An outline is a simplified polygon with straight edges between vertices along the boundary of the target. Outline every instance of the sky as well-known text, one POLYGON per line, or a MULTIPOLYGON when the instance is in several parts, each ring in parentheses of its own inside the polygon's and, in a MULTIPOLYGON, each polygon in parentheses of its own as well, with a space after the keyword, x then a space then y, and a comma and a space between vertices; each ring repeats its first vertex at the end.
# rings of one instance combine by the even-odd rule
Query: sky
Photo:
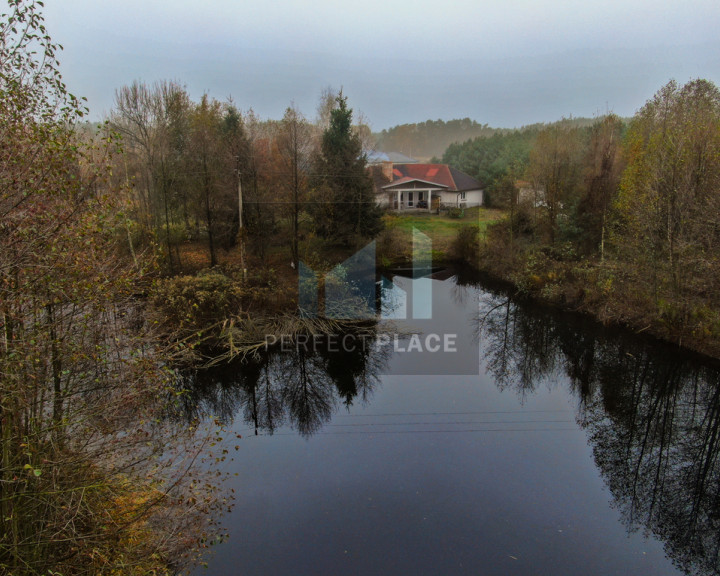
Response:
POLYGON ((115 90, 134 81, 176 80, 185 86, 194 100, 206 93, 223 102, 230 97, 243 112, 251 109, 262 118, 280 118, 291 103, 313 120, 322 90, 342 88, 350 107, 361 113, 375 132, 404 123, 467 117, 494 127, 514 127, 572 116, 594 117, 608 111, 631 117, 659 88, 674 78, 681 84, 693 78, 705 78, 720 85, 720 11, 716 1, 616 0, 560 0, 541 2, 526 0, 363 0, 195 0, 46 0, 44 13, 48 32, 62 45, 61 70, 70 92, 87 98, 93 121, 101 119, 112 110, 115 90))

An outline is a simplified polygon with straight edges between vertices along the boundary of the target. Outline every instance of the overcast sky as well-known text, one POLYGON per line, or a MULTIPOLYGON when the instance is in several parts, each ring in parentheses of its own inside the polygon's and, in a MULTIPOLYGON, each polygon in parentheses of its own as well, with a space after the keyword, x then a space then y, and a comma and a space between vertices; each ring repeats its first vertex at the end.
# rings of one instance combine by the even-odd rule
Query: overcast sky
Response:
POLYGON ((363 113, 375 131, 408 122, 469 117, 492 126, 512 127, 569 116, 591 116, 610 110, 629 117, 671 77, 681 82, 702 76, 720 85, 720 9, 715 1, 613 0, 602 1, 560 0, 537 2, 526 0, 447 1, 404 0, 193 0, 46 0, 45 20, 52 37, 66 48, 61 56, 63 74, 71 92, 88 97, 92 117, 97 120, 112 108, 115 89, 133 81, 179 80, 195 99, 205 92, 222 101, 231 96, 241 110, 253 109, 261 118, 280 118, 291 101, 313 119, 320 92, 326 87, 343 88, 352 108, 363 113))

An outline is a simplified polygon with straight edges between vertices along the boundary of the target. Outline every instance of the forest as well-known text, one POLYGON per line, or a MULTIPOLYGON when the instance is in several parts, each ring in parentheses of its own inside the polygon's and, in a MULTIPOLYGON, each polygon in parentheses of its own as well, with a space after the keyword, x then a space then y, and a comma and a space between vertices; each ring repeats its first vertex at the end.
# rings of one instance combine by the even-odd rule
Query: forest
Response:
POLYGON ((231 317, 247 321, 259 318, 259 310, 278 310, 296 298, 281 287, 270 263, 282 257, 288 280, 295 282, 301 240, 324 242, 343 250, 377 234, 383 225, 362 154, 361 130, 352 126, 352 112, 341 92, 324 94, 317 124, 308 122, 291 106, 279 122, 261 122, 252 114, 205 96, 194 102, 177 82, 135 83, 117 90, 115 108, 101 125, 88 122, 86 103, 68 90, 59 71, 59 48, 44 27, 41 2, 10 2, 0 24, 0 410, 0 574, 174 574, 197 562, 204 550, 225 537, 217 515, 232 505, 232 495, 223 490, 223 473, 215 467, 227 459, 236 439, 216 418, 186 418, 182 401, 187 392, 176 368, 197 362, 205 329, 231 317), (267 259, 271 247, 283 254, 267 259))
MULTIPOLYGON (((449 154, 451 158, 460 150, 466 150, 474 144, 482 146, 487 141, 491 141, 504 136, 514 137, 519 133, 534 133, 543 128, 546 124, 538 123, 518 128, 508 128, 494 127, 467 118, 445 121, 440 119, 394 126, 373 134, 374 142, 377 149, 387 152, 399 152, 419 161, 426 161, 449 162, 444 157, 449 154)), ((589 118, 573 118, 572 122, 579 127, 587 127, 595 121, 589 118)), ((472 166, 458 167, 472 175, 472 166)))
MULTIPOLYGON (((377 206, 364 152, 375 146, 369 128, 357 120, 343 91, 324 90, 312 121, 290 104, 280 120, 261 120, 251 111, 206 95, 194 100, 178 81, 134 82, 117 89, 114 106, 104 123, 90 123, 84 101, 69 92, 59 71, 59 48, 45 29, 40 2, 17 0, 0 21, 0 555, 0 572, 16 574, 172 574, 197 561, 203 550, 224 537, 214 514, 231 506, 231 496, 222 491, 222 474, 210 465, 227 459, 234 440, 219 421, 183 418, 187 391, 174 368, 214 357, 219 362, 251 344, 264 329, 318 328, 298 313, 298 273, 302 262, 324 272, 377 237, 379 249, 403 254, 404 244, 384 229, 389 219, 377 206)), ((497 130, 470 120, 430 122, 383 131, 379 146, 408 154, 435 155, 484 182, 491 203, 505 215, 481 233, 479 225, 462 228, 453 243, 453 257, 510 282, 516 292, 591 313, 603 321, 621 323, 716 356, 720 353, 720 91, 712 82, 697 79, 682 86, 671 80, 628 121, 611 114, 592 121, 572 119, 515 130, 497 130)))
POLYGON ((440 157, 450 144, 466 141, 475 138, 482 138, 490 136, 496 133, 503 133, 508 130, 497 129, 468 118, 447 121, 439 120, 429 120, 422 122, 395 126, 375 134, 378 149, 387 152, 398 152, 418 160, 425 161, 435 157, 440 157))
POLYGON ((717 357, 720 352, 720 244, 720 230, 717 219, 720 206, 720 91, 712 82, 698 78, 682 85, 670 80, 628 121, 609 113, 588 126, 567 118, 555 123, 449 146, 442 159, 484 180, 490 202, 507 210, 507 217, 489 228, 481 238, 471 230, 464 232, 463 241, 477 250, 464 250, 470 262, 495 276, 508 281, 521 293, 592 314, 605 322, 623 324, 717 357))

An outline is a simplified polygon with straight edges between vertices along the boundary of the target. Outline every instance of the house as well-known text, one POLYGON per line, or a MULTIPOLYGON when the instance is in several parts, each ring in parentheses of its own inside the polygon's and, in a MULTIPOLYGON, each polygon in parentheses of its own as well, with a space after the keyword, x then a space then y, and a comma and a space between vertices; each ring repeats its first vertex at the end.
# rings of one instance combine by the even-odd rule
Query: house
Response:
POLYGON ((536 207, 545 205, 545 191, 543 186, 539 185, 534 185, 528 181, 519 180, 514 183, 518 194, 518 203, 531 205, 536 207))
POLYGON ((371 166, 371 171, 375 185, 376 200, 379 205, 392 209, 402 210, 407 209, 425 209, 429 211, 436 209, 450 207, 469 207, 483 205, 483 192, 481 184, 470 176, 446 164, 413 163, 409 164, 384 162, 379 165, 371 166))

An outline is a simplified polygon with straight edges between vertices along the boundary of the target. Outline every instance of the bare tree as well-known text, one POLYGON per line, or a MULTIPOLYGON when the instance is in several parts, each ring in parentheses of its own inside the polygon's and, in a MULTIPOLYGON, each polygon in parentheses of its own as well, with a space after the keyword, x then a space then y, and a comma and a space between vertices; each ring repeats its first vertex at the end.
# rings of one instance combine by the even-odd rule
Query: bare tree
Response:
POLYGON ((297 268, 299 261, 299 219, 308 189, 308 179, 313 145, 312 138, 313 128, 305 119, 296 107, 292 106, 287 109, 283 118, 277 138, 277 143, 279 154, 280 177, 286 192, 286 197, 290 207, 289 212, 292 224, 292 232, 291 255, 293 264, 297 268))
POLYGON ((597 121, 591 129, 589 146, 584 161, 583 190, 577 209, 577 217, 578 225, 582 231, 581 243, 585 252, 594 253, 599 252, 602 261, 605 255, 605 247, 610 210, 619 190, 620 181, 625 165, 622 148, 623 121, 613 113, 597 121))
POLYGON ((127 157, 124 162, 133 166, 128 172, 137 175, 138 192, 142 200, 139 204, 142 209, 138 219, 142 226, 161 233, 164 241, 169 269, 172 273, 179 262, 177 242, 173 236, 173 225, 183 223, 189 228, 189 205, 192 201, 186 177, 185 156, 187 144, 190 101, 185 89, 177 83, 165 81, 150 86, 137 82, 116 91, 116 105, 110 116, 110 123, 117 132, 122 135, 127 157))
POLYGON ((544 195, 542 204, 546 215, 547 230, 549 242, 553 244, 557 236, 558 218, 560 212, 568 206, 575 191, 579 172, 578 156, 581 150, 578 129, 567 121, 562 123, 557 123, 540 132, 530 155, 529 173, 534 184, 542 190, 544 195))

